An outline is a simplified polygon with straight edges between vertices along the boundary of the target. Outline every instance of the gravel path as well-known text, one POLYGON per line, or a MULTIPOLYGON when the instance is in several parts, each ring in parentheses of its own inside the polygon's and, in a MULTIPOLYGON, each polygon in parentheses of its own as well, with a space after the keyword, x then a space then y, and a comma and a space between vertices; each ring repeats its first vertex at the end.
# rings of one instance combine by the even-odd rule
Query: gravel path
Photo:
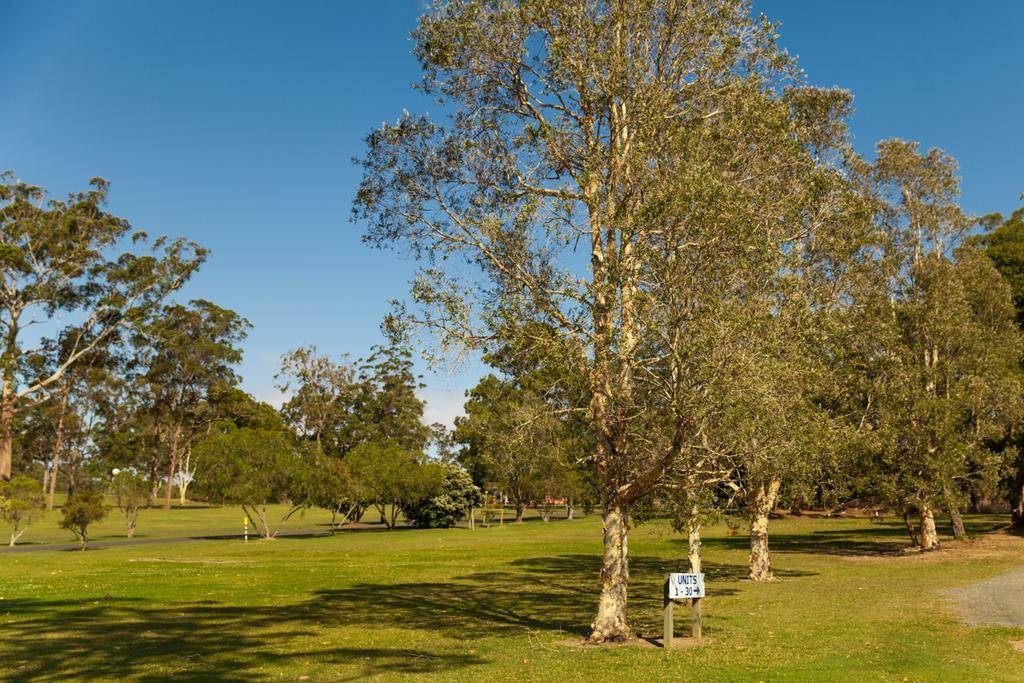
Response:
POLYGON ((956 603, 962 618, 971 625, 997 625, 1024 628, 1024 569, 1018 569, 1007 574, 973 584, 950 592, 956 603))

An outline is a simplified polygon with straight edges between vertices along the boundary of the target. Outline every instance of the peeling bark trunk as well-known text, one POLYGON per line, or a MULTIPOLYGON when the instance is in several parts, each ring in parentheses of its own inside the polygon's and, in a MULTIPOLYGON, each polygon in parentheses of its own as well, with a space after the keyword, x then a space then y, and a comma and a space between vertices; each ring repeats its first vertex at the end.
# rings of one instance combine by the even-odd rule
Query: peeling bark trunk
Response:
POLYGON ((920 519, 920 547, 924 550, 936 550, 939 546, 939 541, 934 518, 934 513, 930 503, 922 502, 919 507, 920 519))
POLYGON ((944 490, 944 498, 947 509, 951 519, 954 538, 957 540, 967 540, 968 536, 965 527, 962 515, 957 505, 955 498, 948 488, 944 490))
POLYGON ((756 490, 753 502, 750 535, 750 541, 749 578, 754 581, 767 581, 773 578, 768 540, 769 515, 775 504, 781 485, 781 481, 777 479, 772 479, 767 488, 763 484, 756 490))
POLYGON ((701 547, 700 524, 695 521, 691 521, 688 527, 688 557, 690 568, 690 572, 697 574, 701 573, 701 547))
POLYGON ((597 614, 591 626, 590 642, 601 643, 623 641, 629 639, 631 634, 626 615, 629 574, 628 563, 628 515, 625 506, 618 501, 607 505, 604 514, 604 553, 601 574, 602 589, 597 614))

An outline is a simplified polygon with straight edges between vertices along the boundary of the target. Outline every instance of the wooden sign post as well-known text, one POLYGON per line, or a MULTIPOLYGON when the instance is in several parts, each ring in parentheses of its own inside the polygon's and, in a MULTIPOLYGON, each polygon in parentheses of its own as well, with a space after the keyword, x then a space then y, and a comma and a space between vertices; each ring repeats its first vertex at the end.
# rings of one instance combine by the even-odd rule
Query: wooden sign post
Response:
POLYGON ((664 586, 664 600, 663 647, 667 649, 672 647, 674 632, 674 620, 673 609, 675 600, 690 599, 692 608, 691 636, 698 642, 702 639, 701 606, 701 601, 705 597, 704 574, 682 573, 667 574, 664 586))

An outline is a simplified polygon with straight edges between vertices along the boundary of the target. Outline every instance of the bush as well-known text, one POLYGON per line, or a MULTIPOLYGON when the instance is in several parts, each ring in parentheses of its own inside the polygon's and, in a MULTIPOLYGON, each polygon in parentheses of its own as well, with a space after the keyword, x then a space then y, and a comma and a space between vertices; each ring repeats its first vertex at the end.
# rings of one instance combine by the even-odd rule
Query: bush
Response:
POLYGON ((403 511, 407 520, 416 527, 446 528, 451 527, 468 514, 471 509, 482 505, 485 499, 479 488, 473 484, 471 476, 465 471, 452 464, 440 464, 427 466, 440 468, 441 478, 437 493, 405 505, 403 511))
POLYGON ((149 490, 146 480, 139 475, 131 472, 115 470, 116 474, 112 477, 111 486, 111 492, 118 507, 125 517, 127 537, 132 539, 136 527, 139 510, 147 504, 149 496, 149 490))
POLYGON ((14 546, 18 540, 32 522, 42 513, 44 504, 44 495, 41 485, 35 480, 23 475, 18 475, 8 481, 0 481, 0 517, 12 525, 12 530, 9 545, 14 546))
POLYGON ((108 511, 101 494, 91 490, 78 490, 70 496, 62 509, 63 517, 60 526, 74 533, 83 551, 88 546, 88 528, 91 524, 104 518, 108 511))
POLYGON ((438 465, 420 463, 415 455, 394 442, 370 442, 358 446, 347 454, 346 461, 350 472, 366 501, 377 508, 384 523, 390 530, 396 527, 399 510, 409 519, 408 511, 421 501, 437 494, 441 484, 441 472, 438 465))

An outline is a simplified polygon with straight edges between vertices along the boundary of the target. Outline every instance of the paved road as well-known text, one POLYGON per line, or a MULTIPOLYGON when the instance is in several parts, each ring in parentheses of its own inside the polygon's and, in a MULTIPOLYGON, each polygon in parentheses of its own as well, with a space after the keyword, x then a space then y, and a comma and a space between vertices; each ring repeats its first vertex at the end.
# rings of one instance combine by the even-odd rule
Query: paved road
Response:
POLYGON ((1024 569, 1019 569, 1006 574, 958 589, 954 594, 960 612, 965 621, 973 625, 998 625, 1024 628, 1024 569))
MULTIPOLYGON (((221 540, 242 540, 244 535, 238 534, 212 535, 181 537, 159 537, 89 542, 89 549, 96 549, 128 545, 159 544, 169 544, 198 541, 221 540)), ((45 551, 78 550, 78 543, 63 543, 61 544, 49 544, 27 545, 0 548, 0 554, 45 551)), ((321 536, 326 535, 330 533, 322 529, 288 530, 279 532, 277 536, 321 536)), ((251 539, 258 540, 258 535, 250 534, 251 539)))

